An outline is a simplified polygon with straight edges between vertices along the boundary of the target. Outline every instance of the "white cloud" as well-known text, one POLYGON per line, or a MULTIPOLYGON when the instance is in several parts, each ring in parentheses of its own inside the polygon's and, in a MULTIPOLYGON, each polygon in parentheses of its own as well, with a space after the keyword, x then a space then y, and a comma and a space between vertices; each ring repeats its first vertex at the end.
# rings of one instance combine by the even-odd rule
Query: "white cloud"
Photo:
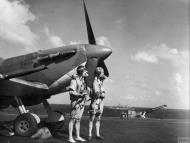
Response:
POLYGON ((174 66, 186 65, 188 64, 189 56, 189 51, 178 51, 178 50, 173 48, 169 48, 166 44, 162 44, 158 46, 149 44, 148 47, 147 45, 148 50, 140 51, 131 57, 132 60, 141 61, 152 63, 157 63, 164 60, 167 61, 168 61, 174 66))
POLYGON ((108 47, 112 47, 111 44, 111 43, 108 39, 107 37, 103 36, 99 37, 96 39, 96 41, 98 45, 102 45, 108 47))
POLYGON ((31 12, 29 9, 29 7, 25 2, 16 0, 15 1, 1 0, 0 1, 0 37, 3 39, 13 42, 17 42, 22 44, 26 46, 34 46, 37 39, 37 35, 34 34, 26 23, 34 21, 36 17, 31 12))
POLYGON ((60 37, 53 35, 50 37, 49 38, 50 42, 54 45, 52 46, 59 47, 65 45, 63 41, 60 37))
POLYGON ((174 78, 177 83, 177 84, 181 84, 182 82, 182 75, 180 73, 176 73, 175 75, 174 73, 174 78))
POLYGON ((65 45, 63 41, 60 37, 56 35, 52 35, 49 30, 47 26, 46 25, 44 31, 46 35, 47 36, 49 41, 54 47, 58 47, 63 46, 65 45))
POLYGON ((189 106, 189 74, 188 76, 189 72, 188 74, 183 74, 183 75, 179 73, 175 73, 173 76, 174 82, 174 88, 177 93, 177 94, 185 107, 188 108, 189 106))
POLYGON ((154 55, 152 55, 144 51, 140 52, 139 51, 136 55, 131 57, 133 60, 140 61, 144 61, 150 63, 157 63, 158 62, 158 58, 154 55))
MULTIPOLYGON (((100 45, 108 47, 112 47, 110 42, 107 37, 103 36, 99 37, 96 39, 97 45, 100 45)), ((71 45, 80 44, 83 42, 79 41, 70 41, 69 44, 71 45)))
POLYGON ((175 88, 176 90, 178 95, 182 95, 183 85, 182 75, 179 73, 175 73, 173 77, 174 79, 175 84, 175 88))
MULTIPOLYGON (((171 79, 171 83, 172 91, 173 89, 172 95, 175 95, 184 105, 184 107, 188 107, 189 105, 188 100, 189 102, 189 49, 185 50, 180 50, 173 48, 169 48, 166 44, 156 45, 150 44, 145 47, 144 50, 137 52, 135 55, 131 56, 131 59, 137 61, 137 62, 141 61, 151 63, 157 63, 155 64, 161 63, 165 63, 164 67, 165 66, 172 66, 171 73, 172 74, 168 75, 168 79, 171 79)), ((158 95, 163 92, 157 91, 156 90, 155 95, 158 95)))

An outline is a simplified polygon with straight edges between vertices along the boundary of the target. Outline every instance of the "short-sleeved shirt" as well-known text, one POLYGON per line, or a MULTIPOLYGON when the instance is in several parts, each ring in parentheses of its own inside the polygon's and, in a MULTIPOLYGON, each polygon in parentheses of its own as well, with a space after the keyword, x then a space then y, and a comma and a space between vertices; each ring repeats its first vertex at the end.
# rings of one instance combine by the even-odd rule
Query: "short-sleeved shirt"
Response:
POLYGON ((97 95, 97 93, 100 93, 104 91, 103 86, 103 80, 102 82, 99 78, 95 77, 93 84, 92 93, 92 97, 90 98, 94 99, 98 98, 97 95))
MULTIPOLYGON (((76 93, 81 93, 82 94, 85 89, 85 82, 83 77, 79 78, 79 76, 73 76, 73 80, 72 78, 69 88, 69 90, 72 90, 78 92, 76 93)), ((71 94, 70 93, 70 98, 71 102, 77 100, 79 99, 75 96, 71 94)))
MULTIPOLYGON (((75 95, 70 94, 71 106, 71 118, 78 119, 80 119, 81 118, 84 111, 84 109, 85 99, 81 98, 79 98, 75 95)), ((75 76, 71 81, 69 89, 78 92, 76 93, 80 93, 82 94, 85 89, 85 82, 83 77, 81 78, 80 78, 77 76, 75 76)))
POLYGON ((103 80, 102 82, 99 78, 95 77, 93 84, 93 91, 91 96, 92 100, 91 98, 91 103, 89 107, 90 108, 89 111, 90 114, 97 114, 97 116, 101 116, 101 115, 103 112, 103 99, 100 98, 98 93, 100 93, 104 91, 103 86, 103 80))

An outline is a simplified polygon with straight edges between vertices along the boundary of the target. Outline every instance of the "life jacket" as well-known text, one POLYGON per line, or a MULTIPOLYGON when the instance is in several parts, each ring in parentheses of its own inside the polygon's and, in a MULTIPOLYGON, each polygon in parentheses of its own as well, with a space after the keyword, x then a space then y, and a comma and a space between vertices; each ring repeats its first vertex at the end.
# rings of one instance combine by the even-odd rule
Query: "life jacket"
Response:
MULTIPOLYGON (((76 85, 76 90, 75 88, 76 92, 80 93, 84 93, 83 92, 85 89, 86 84, 84 78, 80 79, 78 75, 74 75, 73 74, 72 79, 76 85)), ((70 95, 70 99, 71 101, 75 101, 79 99, 79 98, 71 94, 70 95)))

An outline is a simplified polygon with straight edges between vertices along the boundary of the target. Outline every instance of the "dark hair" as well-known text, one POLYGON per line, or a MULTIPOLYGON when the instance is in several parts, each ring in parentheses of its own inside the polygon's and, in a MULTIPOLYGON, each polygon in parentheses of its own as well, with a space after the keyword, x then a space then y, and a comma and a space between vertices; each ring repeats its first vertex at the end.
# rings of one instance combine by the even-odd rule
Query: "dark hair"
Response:
POLYGON ((77 67, 77 74, 80 75, 84 72, 85 68, 83 65, 81 65, 77 67))

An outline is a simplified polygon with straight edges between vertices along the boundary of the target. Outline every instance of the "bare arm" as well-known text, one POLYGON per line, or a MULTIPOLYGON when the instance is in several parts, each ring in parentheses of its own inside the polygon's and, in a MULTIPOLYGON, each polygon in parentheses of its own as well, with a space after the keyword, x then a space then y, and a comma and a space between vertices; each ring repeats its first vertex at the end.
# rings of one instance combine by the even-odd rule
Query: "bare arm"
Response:
POLYGON ((78 97, 82 96, 82 94, 72 90, 70 90, 69 93, 70 94, 74 96, 78 97))

